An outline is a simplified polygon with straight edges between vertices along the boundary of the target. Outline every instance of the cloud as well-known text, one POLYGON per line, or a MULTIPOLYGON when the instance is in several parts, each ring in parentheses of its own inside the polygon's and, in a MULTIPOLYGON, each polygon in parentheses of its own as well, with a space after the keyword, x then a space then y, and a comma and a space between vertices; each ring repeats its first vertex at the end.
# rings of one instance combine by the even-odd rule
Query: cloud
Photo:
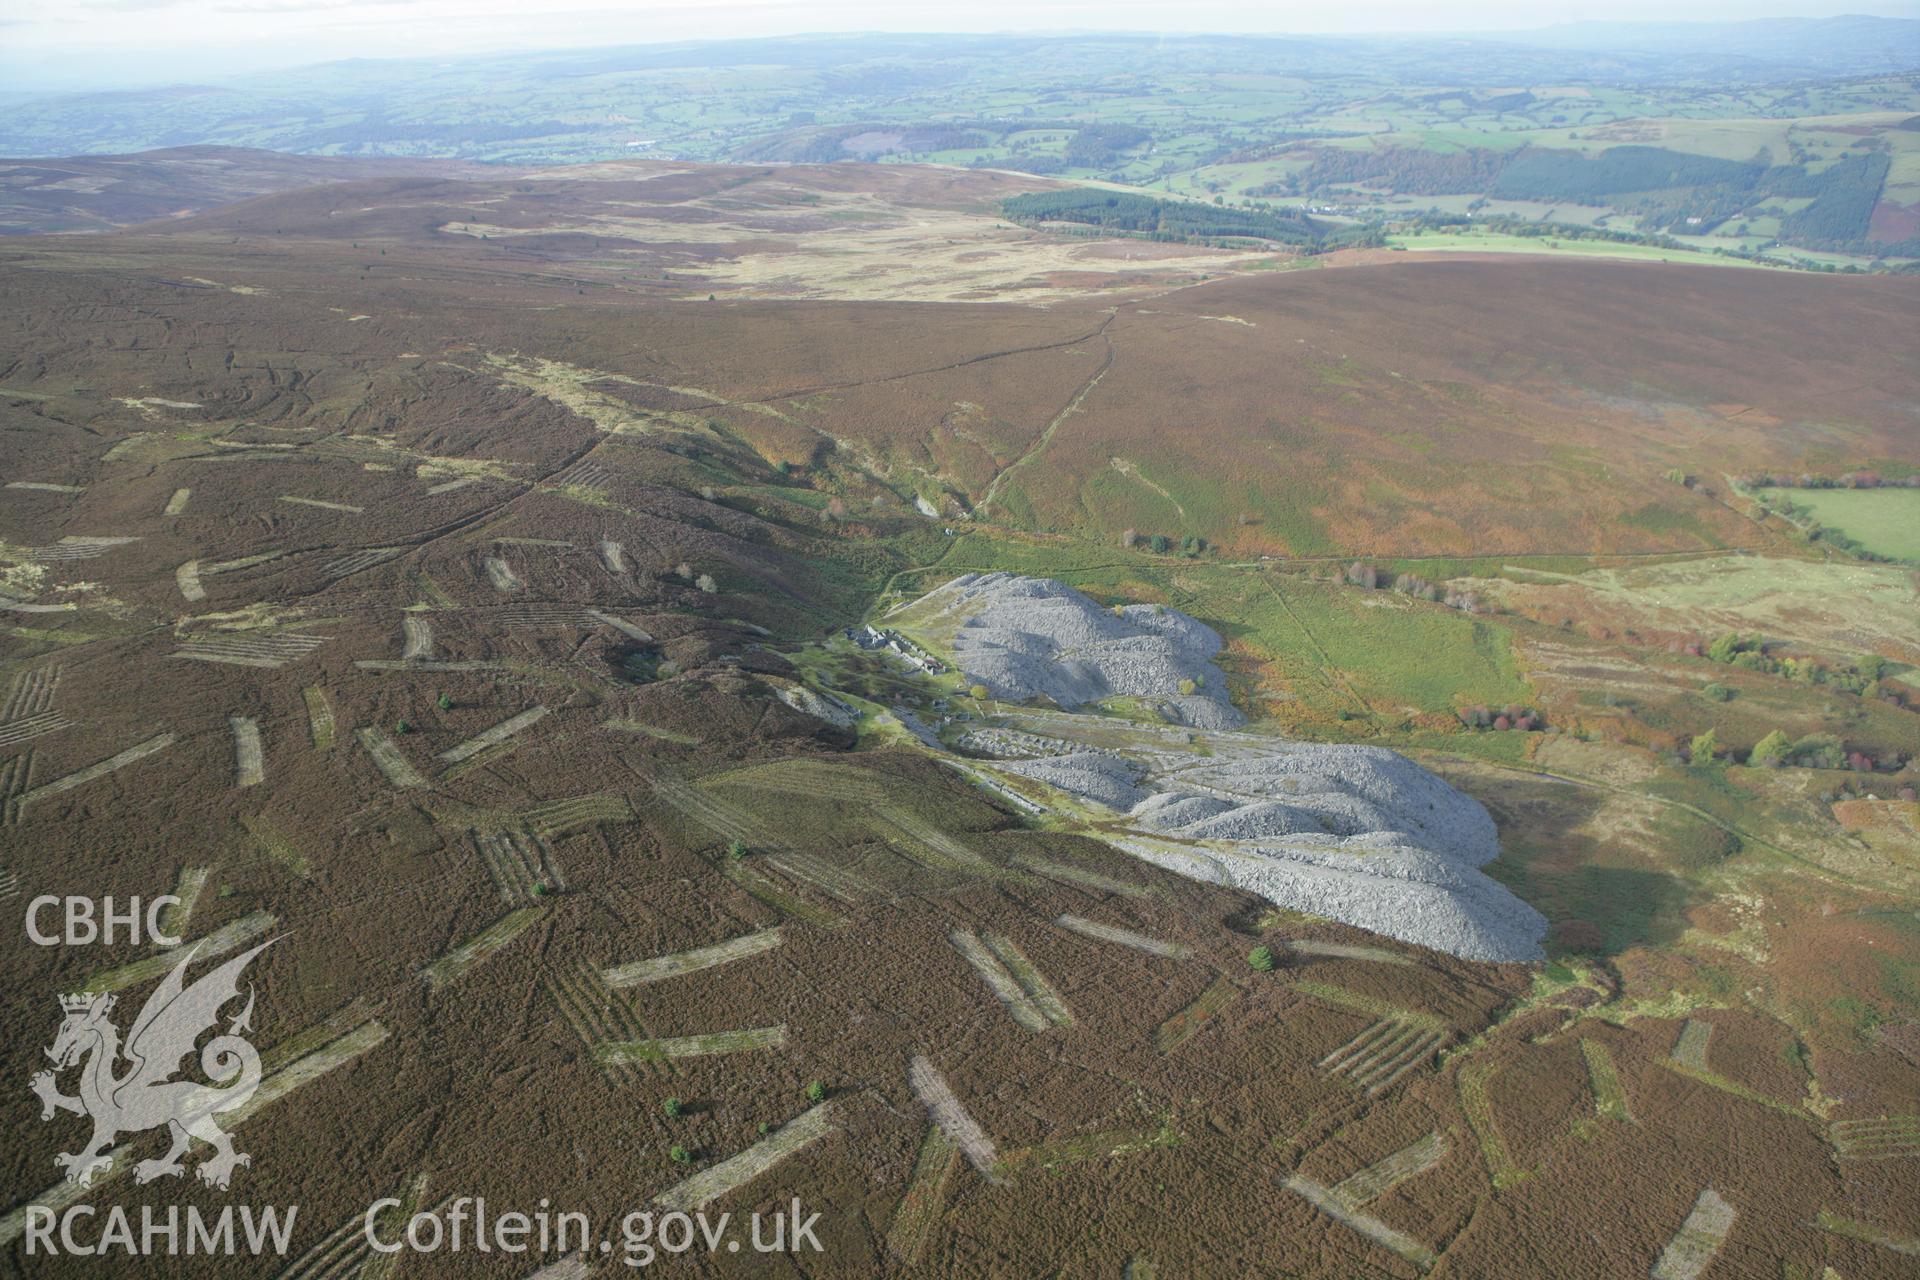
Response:
POLYGON ((213 11, 217 13, 273 16, 312 13, 351 8, 376 7, 410 7, 418 4, 421 0, 245 0, 241 2, 220 3, 213 5, 213 11))

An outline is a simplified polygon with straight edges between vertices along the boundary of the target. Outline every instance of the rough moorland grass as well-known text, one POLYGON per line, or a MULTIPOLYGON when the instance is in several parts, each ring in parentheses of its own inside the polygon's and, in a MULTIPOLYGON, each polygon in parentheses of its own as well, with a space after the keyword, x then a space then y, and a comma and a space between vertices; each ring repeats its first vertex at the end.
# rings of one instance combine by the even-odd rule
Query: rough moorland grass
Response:
POLYGON ((1718 540, 1695 516, 1653 500, 1619 517, 1621 524, 1655 534, 1684 533, 1695 538, 1704 549, 1719 546, 1718 540))
POLYGON ((1857 654, 1868 648, 1892 652, 1912 647, 1920 616, 1908 578, 1911 569, 1903 566, 1765 556, 1720 555, 1568 572, 1533 562, 1512 566, 1524 572, 1479 578, 1468 586, 1504 605, 1551 622, 1565 616, 1605 616, 1612 627, 1711 635, 1734 629, 1817 646, 1832 653, 1857 654))
POLYGON ((1201 467, 1173 452, 1127 460, 1126 468, 1101 467, 1080 475, 1075 466, 1034 467, 1001 490, 998 501, 1008 519, 1030 528, 1068 527, 1107 545, 1124 529, 1132 528, 1144 536, 1161 533, 1176 542, 1191 532, 1219 538, 1244 513, 1256 519, 1265 538, 1280 542, 1291 555, 1324 555, 1336 550, 1334 538, 1319 510, 1336 500, 1329 485, 1304 474, 1289 475, 1284 483, 1256 483, 1252 474, 1222 475, 1218 467, 1201 467))
POLYGON ((1870 552, 1904 560, 1920 561, 1920 489, 1777 489, 1762 490, 1766 497, 1781 497, 1811 511, 1815 520, 1856 540, 1870 552))

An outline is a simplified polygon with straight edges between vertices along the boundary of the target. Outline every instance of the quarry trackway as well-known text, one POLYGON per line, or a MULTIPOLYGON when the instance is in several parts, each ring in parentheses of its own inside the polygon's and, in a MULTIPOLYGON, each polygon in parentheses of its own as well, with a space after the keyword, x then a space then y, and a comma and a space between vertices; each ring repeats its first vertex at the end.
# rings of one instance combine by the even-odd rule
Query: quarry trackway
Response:
POLYGON ((1108 330, 1114 318, 1110 314, 1096 332, 1104 344, 1104 355, 1099 365, 1078 388, 1063 408, 1051 419, 1030 448, 1017 459, 999 470, 980 499, 975 505, 975 512, 984 512, 995 500, 1001 485, 1008 477, 1034 460, 1044 451, 1061 425, 1076 412, 1113 367, 1117 351, 1108 330))
POLYGON ((769 405, 783 401, 800 399, 837 390, 880 385, 946 372, 1009 357, 1070 348, 1096 337, 1103 337, 1116 316, 1110 311, 1094 329, 1063 339, 985 352, 939 365, 862 379, 854 379, 786 391, 762 397, 736 399, 722 403, 769 405))

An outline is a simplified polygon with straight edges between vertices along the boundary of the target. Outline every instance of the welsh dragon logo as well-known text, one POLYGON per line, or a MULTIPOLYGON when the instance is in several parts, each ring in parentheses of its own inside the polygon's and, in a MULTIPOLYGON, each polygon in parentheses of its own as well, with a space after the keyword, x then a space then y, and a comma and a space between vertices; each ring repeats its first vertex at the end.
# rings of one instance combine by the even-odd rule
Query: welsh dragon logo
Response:
POLYGON ((219 1087, 174 1078, 204 1032, 217 1026, 221 1008, 238 997, 240 973, 270 942, 256 947, 186 985, 184 976, 198 948, 191 948, 146 1001, 123 1042, 110 1016, 117 1000, 112 994, 61 995, 64 1019, 52 1046, 45 1051, 55 1068, 36 1073, 30 1086, 42 1101, 42 1121, 63 1110, 92 1119, 91 1139, 78 1152, 54 1156, 68 1180, 83 1187, 113 1166, 112 1148, 120 1136, 165 1126, 171 1133, 171 1147, 162 1158, 139 1161, 134 1170, 137 1183, 184 1174, 183 1158, 195 1138, 215 1149, 195 1167, 198 1177, 212 1188, 227 1189, 236 1168, 250 1163, 250 1157, 237 1151, 214 1117, 246 1105, 261 1083, 260 1057, 242 1033, 250 1030, 254 994, 224 1032, 211 1039, 199 1053, 200 1070, 219 1087), (63 1095, 56 1081, 57 1073, 78 1065, 78 1096, 63 1095))

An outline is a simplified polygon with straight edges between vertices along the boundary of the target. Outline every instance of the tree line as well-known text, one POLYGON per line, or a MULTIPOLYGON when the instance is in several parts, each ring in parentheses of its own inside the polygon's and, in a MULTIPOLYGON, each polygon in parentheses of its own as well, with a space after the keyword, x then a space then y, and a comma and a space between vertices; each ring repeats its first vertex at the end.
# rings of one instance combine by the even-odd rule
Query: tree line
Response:
POLYGON ((1047 222, 1078 223, 1104 231, 1130 233, 1158 240, 1176 241, 1249 238, 1299 245, 1314 244, 1320 237, 1322 228, 1302 213, 1290 210, 1250 210, 1082 188, 1067 191, 1030 193, 1003 200, 1002 211, 1010 220, 1025 225, 1047 222))

